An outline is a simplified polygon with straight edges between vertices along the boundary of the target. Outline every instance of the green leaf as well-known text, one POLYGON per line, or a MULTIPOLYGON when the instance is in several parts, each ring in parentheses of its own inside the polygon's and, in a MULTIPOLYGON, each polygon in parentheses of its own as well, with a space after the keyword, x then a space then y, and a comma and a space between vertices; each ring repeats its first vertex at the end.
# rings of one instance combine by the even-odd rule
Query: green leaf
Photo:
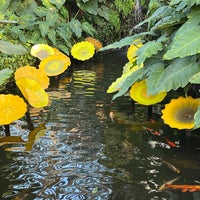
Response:
MULTIPOLYGON (((147 75, 148 77, 146 79, 147 89, 147 93, 148 95, 152 95, 156 94, 155 91, 155 89, 159 83, 161 76, 165 68, 164 67, 164 63, 161 61, 157 59, 157 63, 155 60, 154 62, 149 68, 150 70, 148 74, 147 75)), ((145 66, 146 68, 146 65, 145 66)))
POLYGON ((45 22, 40 22, 39 25, 39 29, 42 36, 43 37, 44 37, 48 34, 49 30, 49 24, 45 22))
POLYGON ((56 33, 54 29, 49 29, 48 36, 48 37, 55 47, 56 43, 56 33))
POLYGON ((188 84, 189 80, 192 76, 200 71, 200 67, 199 63, 196 63, 194 58, 193 60, 192 57, 187 57, 185 58, 180 58, 173 60, 173 62, 167 67, 165 69, 161 75, 160 74, 159 80, 155 86, 154 94, 155 92, 155 94, 159 92, 165 91, 167 92, 171 90, 176 90, 180 87, 184 87, 188 84))
POLYGON ((167 40, 167 37, 166 36, 162 36, 156 41, 152 41, 148 42, 141 47, 140 47, 136 53, 137 57, 137 65, 139 65, 143 63, 146 59, 151 57, 151 56, 156 54, 163 49, 163 44, 161 44, 167 40))
POLYGON ((21 55, 27 53, 27 50, 21 45, 15 44, 1 40, 0 41, 0 51, 3 53, 10 55, 21 55))
POLYGON ((177 34, 173 40, 170 50, 167 51, 163 58, 167 60, 169 60, 178 57, 182 58, 191 55, 193 55, 200 52, 200 27, 191 27, 191 29, 186 30, 178 35, 177 34))
POLYGON ((71 30, 73 31, 77 38, 80 38, 82 34, 82 27, 80 21, 75 19, 72 19, 69 23, 71 30))
POLYGON ((56 5, 56 6, 59 10, 64 4, 66 0, 55 0, 57 1, 53 0, 49 0, 49 2, 55 5, 56 5))
POLYGON ((84 31, 87 33, 92 36, 96 33, 96 31, 92 25, 87 22, 83 22, 82 25, 83 32, 84 31))
POLYGON ((192 129, 196 129, 200 127, 200 106, 199 106, 197 111, 194 116, 194 128, 192 129))
POLYGON ((78 1, 77 6, 79 6, 80 9, 88 13, 93 15, 97 15, 98 5, 98 0, 90 0, 92 1, 88 1, 84 3, 83 2, 79 2, 78 1))
POLYGON ((175 13, 175 14, 168 16, 165 17, 161 19, 157 22, 154 25, 150 30, 152 31, 164 29, 168 28, 181 23, 181 19, 185 17, 187 15, 184 13, 175 13))
POLYGON ((200 25, 199 27, 200 19, 200 12, 199 10, 195 12, 194 12, 191 14, 189 14, 189 18, 190 17, 187 22, 186 22, 179 28, 174 37, 171 45, 169 50, 166 53, 163 58, 167 60, 169 60, 178 57, 182 58, 191 55, 193 55, 200 52, 200 25))
POLYGON ((141 68, 135 71, 129 76, 128 75, 127 79, 124 80, 123 84, 120 88, 119 92, 118 93, 114 95, 112 100, 116 99, 116 98, 121 96, 125 94, 129 89, 132 85, 133 84, 137 81, 142 79, 144 77, 145 73, 145 72, 144 68, 141 68))
POLYGON ((150 24, 148 25, 150 26, 155 24, 156 22, 157 21, 164 18, 164 17, 169 16, 175 11, 175 9, 169 6, 163 6, 159 8, 155 11, 153 13, 150 17, 144 20, 136 26, 134 27, 137 28, 141 26, 146 23, 150 24))
POLYGON ((2 86, 5 82, 6 84, 6 82, 12 75, 13 71, 10 69, 7 68, 5 69, 0 70, 0 86, 2 86))
POLYGON ((124 38, 117 42, 115 42, 104 47, 99 50, 100 51, 104 51, 106 50, 119 48, 129 45, 133 44, 134 40, 141 39, 145 37, 147 35, 153 35, 153 33, 149 32, 145 32, 131 36, 128 36, 124 38))
POLYGON ((107 7, 103 5, 99 8, 98 9, 97 14, 102 17, 106 19, 108 21, 109 21, 110 15, 110 9, 107 7))

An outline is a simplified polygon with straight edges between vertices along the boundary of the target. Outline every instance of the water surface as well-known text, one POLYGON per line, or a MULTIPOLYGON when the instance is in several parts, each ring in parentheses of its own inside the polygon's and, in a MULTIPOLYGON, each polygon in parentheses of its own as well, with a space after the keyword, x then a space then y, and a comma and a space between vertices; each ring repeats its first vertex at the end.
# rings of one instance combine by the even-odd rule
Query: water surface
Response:
POLYGON ((176 184, 200 184, 199 172, 200 168, 200 136, 198 132, 189 139, 179 133, 175 134, 163 125, 156 113, 152 116, 153 120, 147 117, 148 110, 146 106, 136 105, 134 111, 132 101, 126 96, 111 102, 112 95, 105 93, 108 87, 121 73, 123 64, 127 61, 120 52, 112 52, 98 55, 90 61, 79 63, 74 63, 71 69, 53 80, 48 91, 50 102, 46 108, 30 110, 31 120, 37 133, 32 143, 27 142, 31 135, 25 119, 19 120, 11 125, 11 136, 21 136, 26 143, 5 144, 0 146, 0 165, 1 169, 0 180, 1 187, 0 189, 1 199, 49 200, 53 199, 72 200, 86 199, 103 200, 109 199, 118 200, 150 200, 165 199, 196 200, 200 199, 199 192, 189 192, 183 193, 177 190, 165 190, 159 193, 158 189, 164 182, 180 176, 176 184), (167 166, 163 164, 163 160, 167 160, 182 171, 178 175, 167 166), (145 127, 164 132, 162 137, 150 133, 145 127), (170 147, 166 142, 165 138, 177 142, 177 147, 170 147))

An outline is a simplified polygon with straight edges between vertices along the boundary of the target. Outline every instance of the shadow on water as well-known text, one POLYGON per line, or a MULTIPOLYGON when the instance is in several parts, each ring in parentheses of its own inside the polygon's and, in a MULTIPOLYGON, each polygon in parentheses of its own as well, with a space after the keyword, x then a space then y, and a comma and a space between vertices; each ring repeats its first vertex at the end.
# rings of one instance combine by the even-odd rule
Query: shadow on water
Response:
MULTIPOLYGON (((155 200, 159 199, 182 200, 199 200, 200 192, 182 192, 178 190, 170 190, 158 191, 159 186, 165 182, 180 176, 176 184, 200 184, 199 174, 200 166, 200 137, 198 133, 193 137, 187 139, 179 134, 171 133, 162 123, 155 113, 154 120, 147 119, 147 107, 136 105, 134 113, 129 97, 120 98, 111 103, 112 95, 105 93, 108 87, 121 73, 122 67, 126 61, 121 52, 114 51, 109 53, 99 55, 90 61, 78 65, 74 64, 72 70, 63 74, 57 79, 53 80, 48 92, 50 99, 49 105, 43 109, 30 109, 31 119, 35 127, 39 130, 34 137, 34 143, 26 143, 0 144, 0 166, 1 170, 0 179, 0 189, 1 199, 28 200, 34 199, 39 200, 62 199, 77 200, 81 199, 108 200, 155 200), (168 161, 181 170, 180 174, 175 173, 167 166, 163 164, 163 160, 168 161), (179 147, 171 147, 167 145, 165 137, 171 140, 179 142, 179 147), (151 130, 163 131, 163 136, 152 134, 151 130), (112 119, 111 113, 115 113, 112 119)), ((20 136, 26 142, 30 136, 26 122, 21 119, 11 125, 11 135, 20 136)))

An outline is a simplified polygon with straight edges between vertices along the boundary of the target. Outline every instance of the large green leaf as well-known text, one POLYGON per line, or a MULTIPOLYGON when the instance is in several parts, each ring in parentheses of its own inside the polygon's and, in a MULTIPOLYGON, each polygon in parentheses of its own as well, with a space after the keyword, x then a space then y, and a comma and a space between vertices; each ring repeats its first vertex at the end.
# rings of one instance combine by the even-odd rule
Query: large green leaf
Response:
POLYGON ((21 55, 27 53, 27 50, 21 45, 11 43, 6 41, 0 40, 0 52, 10 55, 21 55))
POLYGON ((147 35, 153 35, 153 33, 149 32, 145 32, 131 36, 128 36, 124 38, 117 42, 115 42, 104 47, 99 50, 100 51, 104 51, 106 50, 119 48, 129 45, 133 44, 135 40, 144 38, 147 35))
POLYGON ((157 93, 162 91, 166 91, 167 92, 171 90, 176 90, 180 87, 184 87, 188 84, 189 80, 192 76, 200 71, 200 64, 195 62, 195 59, 192 59, 192 57, 187 57, 185 58, 180 58, 173 60, 173 62, 167 67, 165 69, 161 75, 160 74, 159 80, 155 85, 154 93, 156 94, 157 93))
POLYGON ((181 19, 185 17, 187 15, 183 12, 179 13, 174 13, 173 15, 167 16, 161 19, 153 25, 153 26, 150 30, 152 31, 165 29, 181 23, 182 23, 181 20, 181 19))
POLYGON ((188 15, 190 17, 187 22, 186 22, 179 28, 174 37, 171 45, 169 50, 166 53, 163 58, 169 60, 177 57, 181 57, 182 58, 191 55, 193 55, 200 52, 200 25, 199 27, 200 21, 200 10, 196 10, 188 15))
POLYGON ((197 111, 194 116, 194 128, 192 129, 196 129, 200 127, 200 106, 199 106, 197 111))
POLYGON ((175 11, 175 9, 169 6, 163 6, 159 8, 154 12, 153 13, 151 16, 144 20, 135 27, 137 28, 141 26, 146 23, 150 24, 148 25, 150 26, 155 24, 156 22, 157 21, 164 18, 164 17, 169 16, 175 11))
POLYGON ((148 72, 146 81, 147 85, 147 93, 148 95, 152 95, 156 94, 155 92, 155 88, 156 88, 160 80, 162 74, 165 68, 164 67, 164 63, 160 60, 156 59, 158 60, 155 60, 154 62, 149 68, 150 71, 148 72))
POLYGON ((138 49, 137 54, 136 52, 137 58, 137 64, 138 66, 143 63, 146 59, 146 58, 150 58, 151 56, 156 54, 163 49, 163 44, 161 44, 167 40, 167 37, 163 36, 162 36, 157 40, 148 42, 138 49))
POLYGON ((13 72, 11 69, 5 68, 7 69, 4 69, 0 70, 0 86, 4 84, 5 82, 6 84, 6 82, 11 76, 13 72))

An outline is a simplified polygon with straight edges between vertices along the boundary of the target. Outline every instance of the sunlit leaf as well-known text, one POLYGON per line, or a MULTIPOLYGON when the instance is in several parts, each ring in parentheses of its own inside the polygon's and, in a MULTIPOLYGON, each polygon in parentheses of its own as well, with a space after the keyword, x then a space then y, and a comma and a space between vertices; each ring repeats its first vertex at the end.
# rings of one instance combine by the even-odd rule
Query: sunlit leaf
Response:
POLYGON ((5 68, 7 69, 4 69, 0 70, 0 86, 6 82, 11 76, 13 72, 11 69, 5 68))
POLYGON ((138 80, 141 80, 144 76, 144 72, 145 72, 144 68, 140 68, 142 69, 139 69, 135 71, 129 76, 128 77, 128 78, 124 80, 123 84, 120 88, 119 92, 113 96, 113 100, 125 94, 129 89, 132 85, 134 83, 138 80))
POLYGON ((190 84, 191 83, 196 84, 200 84, 200 72, 199 72, 195 74, 189 79, 190 84))
POLYGON ((0 52, 10 55, 15 55, 13 54, 20 55, 27 53, 27 50, 21 45, 11 43, 6 41, 0 40, 0 52))

